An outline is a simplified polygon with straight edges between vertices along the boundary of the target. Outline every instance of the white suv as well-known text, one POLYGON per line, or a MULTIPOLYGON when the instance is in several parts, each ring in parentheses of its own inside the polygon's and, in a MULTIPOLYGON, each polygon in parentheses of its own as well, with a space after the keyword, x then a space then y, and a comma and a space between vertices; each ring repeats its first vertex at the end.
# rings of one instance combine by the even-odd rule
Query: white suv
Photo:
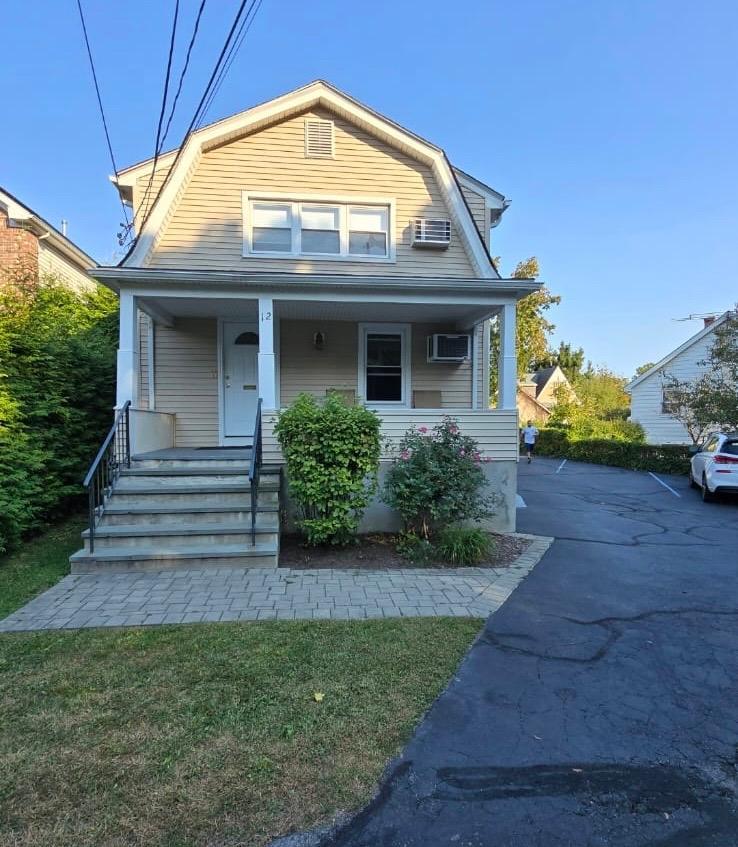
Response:
POLYGON ((694 448, 689 475, 689 482, 692 487, 701 487, 703 500, 710 501, 716 493, 738 493, 738 433, 716 433, 710 437, 704 445, 694 448))

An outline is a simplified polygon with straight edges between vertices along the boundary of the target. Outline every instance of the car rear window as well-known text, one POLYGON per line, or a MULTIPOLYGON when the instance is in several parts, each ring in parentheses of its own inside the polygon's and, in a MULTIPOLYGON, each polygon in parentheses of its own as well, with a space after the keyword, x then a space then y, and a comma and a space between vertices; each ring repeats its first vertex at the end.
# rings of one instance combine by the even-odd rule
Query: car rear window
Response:
POLYGON ((738 455, 738 440, 731 440, 725 442, 722 447, 720 451, 722 453, 726 453, 732 455, 738 455))

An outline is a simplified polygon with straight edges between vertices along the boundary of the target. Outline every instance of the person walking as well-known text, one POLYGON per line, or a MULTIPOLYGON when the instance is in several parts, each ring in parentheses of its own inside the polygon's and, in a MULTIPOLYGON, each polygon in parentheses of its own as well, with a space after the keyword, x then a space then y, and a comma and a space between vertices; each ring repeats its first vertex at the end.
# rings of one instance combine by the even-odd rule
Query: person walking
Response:
POLYGON ((533 425, 533 421, 528 420, 527 425, 521 432, 525 449, 527 453, 527 461, 529 465, 532 460, 532 456, 534 452, 536 441, 540 431, 533 425))

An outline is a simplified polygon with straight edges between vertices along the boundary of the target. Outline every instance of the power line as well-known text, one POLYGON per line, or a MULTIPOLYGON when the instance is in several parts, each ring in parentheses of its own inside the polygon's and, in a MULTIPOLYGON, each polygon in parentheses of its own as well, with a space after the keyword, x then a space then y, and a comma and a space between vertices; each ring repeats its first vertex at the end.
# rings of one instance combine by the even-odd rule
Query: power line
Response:
POLYGON ((189 43, 183 68, 181 72, 176 93, 172 105, 162 139, 162 148, 167 137, 176 107, 182 88, 183 83, 189 64, 191 53, 198 33, 200 21, 206 4, 206 0, 201 0, 194 26, 193 32, 189 43))
MULTIPOLYGON (((239 27, 248 0, 242 0, 210 77, 180 146, 170 167, 153 200, 148 207, 138 232, 142 231, 159 197, 166 186, 171 175, 174 171, 189 138, 201 115, 203 107, 209 96, 214 82, 218 76, 224 60, 232 45, 234 34, 239 27)), ((253 6, 254 0, 250 0, 253 6)))
POLYGON ((242 23, 240 29, 233 46, 209 98, 203 109, 201 116, 198 122, 198 129, 202 124, 203 120, 219 91, 222 84, 229 71, 232 64, 246 37, 261 6, 263 0, 257 0, 252 5, 242 23))
MULTIPOLYGON (((77 5, 83 32, 88 57, 98 104, 100 114, 106 140, 111 162, 116 179, 118 179, 118 171, 105 114, 95 67, 90 44, 83 10, 81 0, 77 0, 77 5)), ((120 200, 124 216, 126 229, 125 236, 130 232, 130 223, 126 206, 121 197, 120 200)), ((124 235, 119 234, 119 241, 122 246, 124 235)))
POLYGON ((173 57, 179 11, 179 0, 175 0, 175 6, 169 48, 161 106, 159 115, 152 167, 151 172, 147 186, 143 196, 134 215, 134 219, 146 201, 149 195, 152 186, 158 160, 163 145, 162 134, 162 129, 166 110, 173 57))

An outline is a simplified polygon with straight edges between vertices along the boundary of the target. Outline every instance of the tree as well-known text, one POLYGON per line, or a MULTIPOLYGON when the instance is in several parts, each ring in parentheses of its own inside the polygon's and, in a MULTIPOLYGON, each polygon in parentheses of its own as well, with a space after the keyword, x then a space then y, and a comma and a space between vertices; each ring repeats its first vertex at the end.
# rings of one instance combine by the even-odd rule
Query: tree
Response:
POLYGON ((656 364, 652 362, 647 362, 637 367, 635 373, 635 377, 638 377, 650 370, 656 364))
POLYGON ((571 382, 579 375, 583 367, 585 356, 583 348, 573 349, 570 343, 560 342, 558 350, 549 352, 544 358, 536 361, 533 366, 534 370, 543 367, 559 366, 571 382))
POLYGON ((664 375, 664 390, 671 416, 682 423, 695 443, 701 440, 707 432, 717 429, 732 431, 738 429, 738 308, 731 312, 723 323, 715 329, 712 343, 706 359, 698 363, 705 371, 694 380, 681 380, 668 373, 664 375))
MULTIPOLYGON (((529 371, 534 363, 549 354, 549 338, 555 327, 544 315, 552 306, 560 303, 561 297, 553 295, 545 286, 520 300, 517 307, 517 322, 516 345, 518 376, 522 376, 529 371)), ((490 344, 490 352, 492 363, 490 370, 490 394, 495 395, 497 388, 497 364, 500 343, 498 326, 493 323, 490 344)), ((535 279, 539 274, 539 264, 536 257, 530 257, 518 263, 510 278, 517 279, 535 279)), ((499 267, 499 257, 495 261, 499 267)))

